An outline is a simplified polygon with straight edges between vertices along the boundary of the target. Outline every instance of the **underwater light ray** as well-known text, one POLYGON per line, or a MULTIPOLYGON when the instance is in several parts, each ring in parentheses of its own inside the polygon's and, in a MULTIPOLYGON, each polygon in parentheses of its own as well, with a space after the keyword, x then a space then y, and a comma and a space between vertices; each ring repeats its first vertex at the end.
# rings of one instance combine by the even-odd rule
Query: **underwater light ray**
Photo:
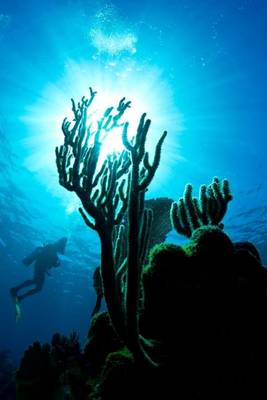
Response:
MULTIPOLYGON (((141 115, 145 112, 152 121, 152 128, 150 137, 148 141, 148 151, 153 151, 155 142, 165 129, 169 130, 166 146, 172 151, 165 157, 164 150, 157 180, 160 185, 160 174, 164 175, 164 169, 170 161, 176 163, 180 152, 177 143, 177 139, 182 129, 182 118, 181 114, 174 105, 170 89, 162 77, 161 72, 155 68, 146 68, 121 65, 104 68, 93 62, 78 63, 68 60, 65 66, 65 73, 57 83, 49 83, 44 89, 36 103, 30 105, 21 119, 26 129, 26 134, 21 144, 25 153, 24 164, 30 170, 38 174, 39 178, 55 196, 65 197, 65 193, 58 187, 53 149, 60 143, 62 135, 61 128, 62 122, 65 117, 71 121, 72 117, 70 97, 78 101, 89 92, 89 84, 98 92, 89 112, 95 121, 108 107, 112 106, 116 109, 120 100, 126 96, 131 102, 131 108, 128 109, 121 123, 129 121, 129 137, 133 136, 136 132, 141 115), (122 78, 122 73, 127 75, 122 78), (176 155, 172 158, 171 153, 176 155)), ((123 150, 120 128, 116 128, 107 136, 103 145, 102 160, 109 153, 123 150)), ((67 198, 68 210, 72 209, 67 198)))

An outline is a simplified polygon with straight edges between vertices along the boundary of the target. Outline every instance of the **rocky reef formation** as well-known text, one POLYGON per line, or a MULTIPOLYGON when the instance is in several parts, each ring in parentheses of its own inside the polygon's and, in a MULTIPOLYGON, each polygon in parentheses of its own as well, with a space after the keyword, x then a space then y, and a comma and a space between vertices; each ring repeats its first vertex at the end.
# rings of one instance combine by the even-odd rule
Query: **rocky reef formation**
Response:
POLYGON ((158 367, 151 367, 134 359, 133 355, 118 336, 113 327, 108 313, 99 313, 92 319, 85 348, 80 352, 78 345, 72 346, 58 336, 54 337, 50 346, 35 343, 30 349, 26 351, 17 375, 17 389, 18 399, 30 398, 106 400, 110 399, 167 398, 173 396, 188 399, 215 398, 226 398, 226 396, 260 398, 265 393, 266 367, 266 294, 265 271, 253 245, 248 243, 233 243, 230 239, 220 228, 208 225, 197 229, 193 234, 188 244, 182 247, 165 243, 157 246, 150 253, 148 265, 144 268, 142 306, 140 310, 140 335, 150 339, 150 352, 158 367))
POLYGON ((26 351, 17 374, 17 399, 77 399, 81 400, 138 399, 144 398, 155 399, 177 398, 188 399, 244 397, 259 398, 267 392, 265 385, 266 368, 262 366, 266 358, 266 275, 256 248, 250 242, 233 243, 223 230, 222 220, 232 197, 227 179, 221 182, 216 176, 210 185, 201 187, 199 198, 193 198, 191 184, 186 186, 183 198, 171 204, 170 221, 160 217, 160 206, 156 216, 163 228, 157 230, 153 224, 153 211, 145 199, 145 195, 159 165, 161 150, 166 132, 159 138, 152 163, 145 148, 150 122, 143 113, 134 139, 128 139, 128 123, 121 124, 120 119, 130 104, 122 98, 115 112, 112 107, 106 110, 95 131, 87 120, 87 111, 96 94, 90 89, 91 97, 76 104, 72 101, 74 117, 73 126, 65 119, 63 123, 64 144, 55 150, 60 184, 68 190, 76 193, 84 207, 79 210, 86 224, 98 233, 101 245, 101 258, 100 273, 108 312, 95 314, 91 321, 86 345, 81 351, 76 335, 69 339, 55 336, 50 344, 43 345, 36 343, 26 351), (121 127, 125 151, 111 155, 101 164, 99 157, 103 138, 115 128, 121 127), (151 244, 165 239, 171 223, 176 232, 190 238, 184 247, 165 243, 158 244, 150 251, 151 244))

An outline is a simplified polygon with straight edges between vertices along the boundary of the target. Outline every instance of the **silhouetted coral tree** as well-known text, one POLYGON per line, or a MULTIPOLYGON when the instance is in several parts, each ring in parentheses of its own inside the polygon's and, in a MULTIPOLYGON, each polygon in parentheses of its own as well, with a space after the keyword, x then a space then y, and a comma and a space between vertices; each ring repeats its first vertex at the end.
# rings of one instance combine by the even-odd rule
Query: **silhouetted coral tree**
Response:
POLYGON ((161 146, 168 132, 164 132, 156 147, 153 163, 149 163, 149 155, 145 148, 146 137, 151 123, 144 113, 140 120, 136 136, 129 141, 127 133, 129 123, 119 124, 120 119, 130 104, 123 98, 120 102, 114 115, 112 106, 107 109, 97 124, 97 129, 93 130, 93 124, 88 122, 87 112, 96 94, 90 87, 90 100, 83 97, 78 106, 72 99, 72 108, 74 116, 74 126, 64 118, 62 128, 65 138, 64 144, 56 149, 56 158, 60 184, 68 190, 76 193, 84 206, 79 210, 86 224, 97 232, 100 238, 101 246, 101 274, 103 282, 104 293, 108 309, 112 322, 116 331, 125 342, 136 357, 154 364, 145 351, 140 341, 138 317, 138 307, 141 281, 142 267, 146 254, 149 241, 149 234, 152 221, 152 211, 144 208, 144 202, 145 192, 150 184, 159 165, 160 160, 161 146), (109 154, 100 167, 99 164, 101 146, 107 135, 112 129, 123 125, 122 141, 126 149, 120 153, 109 154), (125 228, 120 225, 128 207, 127 231, 127 258, 121 251, 125 242, 125 228), (126 288, 122 287, 122 277, 126 278, 126 288))
POLYGON ((221 228, 223 228, 223 224, 221 222, 227 210, 228 203, 232 200, 232 196, 230 192, 229 183, 225 178, 221 184, 220 180, 216 177, 214 177, 212 182, 208 187, 205 185, 201 185, 199 192, 199 198, 192 197, 193 188, 191 184, 187 184, 184 191, 183 198, 179 198, 178 202, 173 202, 170 214, 173 228, 180 234, 191 237, 193 231, 202 226, 209 225, 217 225, 221 228))
POLYGON ((140 291, 140 285, 142 273, 142 268, 146 253, 146 249, 149 241, 149 232, 152 222, 152 211, 149 209, 144 209, 145 192, 150 184, 159 165, 162 144, 167 134, 166 130, 159 140, 156 146, 153 162, 150 165, 149 158, 149 154, 145 149, 146 138, 151 122, 148 118, 146 121, 146 114, 142 114, 136 136, 133 141, 129 141, 127 134, 128 128, 128 122, 124 125, 122 138, 124 145, 131 155, 131 172, 128 211, 128 238, 127 267, 126 304, 126 318, 127 344, 134 355, 142 359, 144 356, 152 365, 153 363, 143 347, 144 341, 140 341, 138 317, 139 313, 138 307, 140 291), (140 229, 140 220, 141 218, 142 224, 140 229))
POLYGON ((120 223, 127 207, 128 190, 125 186, 127 173, 130 165, 129 154, 125 151, 119 154, 116 153, 109 155, 99 167, 99 160, 102 143, 109 132, 114 128, 119 126, 119 121, 125 110, 130 106, 130 102, 126 102, 122 99, 117 108, 117 112, 113 114, 113 107, 107 108, 94 131, 92 124, 88 124, 88 117, 87 112, 96 94, 90 87, 90 99, 84 98, 76 105, 72 98, 72 109, 74 116, 74 123, 72 127, 65 117, 62 126, 62 130, 65 137, 64 144, 56 149, 56 159, 59 176, 59 183, 69 191, 74 191, 81 200, 83 207, 79 210, 86 224, 91 228, 97 231, 101 242, 101 272, 107 306, 116 331, 122 334, 123 329, 121 311, 116 290, 114 261, 113 257, 112 234, 114 226, 120 223))

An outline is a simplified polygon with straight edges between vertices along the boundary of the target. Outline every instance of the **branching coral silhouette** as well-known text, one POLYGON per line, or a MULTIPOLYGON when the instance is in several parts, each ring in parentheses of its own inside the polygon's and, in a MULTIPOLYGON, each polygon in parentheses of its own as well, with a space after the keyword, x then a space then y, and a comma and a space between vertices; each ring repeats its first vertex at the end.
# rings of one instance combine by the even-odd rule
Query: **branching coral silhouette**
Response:
POLYGON ((173 228, 180 234, 190 237, 195 229, 205 225, 217 225, 223 229, 223 225, 221 222, 226 213, 228 204, 233 198, 230 192, 229 183, 227 179, 224 179, 222 183, 217 177, 214 177, 211 184, 207 187, 206 185, 201 185, 199 192, 199 198, 192 197, 193 188, 191 184, 187 184, 184 191, 183 198, 179 198, 178 202, 173 202, 171 209, 170 215, 173 228))
POLYGON ((138 308, 143 262, 146 256, 149 240, 149 234, 152 222, 152 211, 144 207, 145 193, 154 176, 160 161, 161 148, 167 132, 163 133, 156 146, 154 158, 150 164, 148 153, 145 149, 145 142, 151 122, 144 113, 140 120, 136 136, 129 141, 128 134, 128 123, 120 123, 121 118, 130 104, 123 97, 114 113, 113 107, 107 108, 102 117, 97 123, 97 127, 93 130, 93 124, 88 117, 88 109, 96 94, 90 87, 90 99, 84 98, 76 105, 72 99, 72 109, 74 116, 74 124, 64 119, 62 129, 65 139, 63 145, 56 148, 56 159, 59 176, 59 183, 68 190, 75 192, 80 199, 83 207, 79 210, 86 224, 98 233, 101 245, 101 271, 104 293, 110 317, 116 331, 136 357, 154 364, 147 354, 142 345, 145 341, 140 339, 138 318, 139 312, 138 308), (110 132, 116 127, 123 127, 122 140, 125 147, 125 151, 108 155, 100 166, 100 155, 102 143, 110 132), (124 226, 120 224, 127 210, 127 235, 124 226), (121 252, 127 236, 127 254, 121 252), (121 287, 126 277, 126 287, 121 287))
MULTIPOLYGON (((162 145, 167 133, 165 130, 156 146, 154 158, 152 163, 149 162, 149 154, 145 149, 146 138, 151 122, 148 118, 146 121, 146 114, 142 114, 136 136, 133 142, 129 141, 127 133, 128 129, 128 123, 124 124, 122 137, 125 148, 130 152, 131 158, 130 184, 128 210, 128 233, 127 272, 126 297, 126 323, 127 343, 130 349, 136 357, 141 358, 145 357, 151 364, 152 361, 141 346, 139 331, 138 316, 138 308, 140 289, 140 283, 142 272, 141 270, 145 256, 149 237, 148 233, 150 229, 152 221, 152 211, 149 209, 144 209, 145 192, 150 184, 159 165, 162 145)), ((146 343, 142 340, 142 344, 146 343)))
POLYGON ((65 118, 61 127, 65 137, 64 144, 55 150, 60 184, 68 190, 76 193, 83 205, 79 210, 86 224, 99 234, 102 248, 101 257, 101 271, 104 287, 104 292, 110 314, 115 328, 118 332, 122 332, 121 319, 121 312, 116 294, 115 279, 115 272, 113 258, 112 233, 114 226, 120 223, 127 207, 128 191, 125 184, 130 164, 129 154, 125 152, 109 155, 99 167, 99 159, 102 142, 111 130, 119 125, 119 121, 124 112, 131 104, 122 98, 114 114, 112 107, 108 108, 97 123, 97 128, 93 130, 92 124, 87 125, 88 121, 87 111, 97 93, 90 89, 90 99, 84 98, 76 105, 72 99, 72 109, 74 116, 74 122, 73 127, 65 118), (88 144, 91 139, 93 144, 88 144))

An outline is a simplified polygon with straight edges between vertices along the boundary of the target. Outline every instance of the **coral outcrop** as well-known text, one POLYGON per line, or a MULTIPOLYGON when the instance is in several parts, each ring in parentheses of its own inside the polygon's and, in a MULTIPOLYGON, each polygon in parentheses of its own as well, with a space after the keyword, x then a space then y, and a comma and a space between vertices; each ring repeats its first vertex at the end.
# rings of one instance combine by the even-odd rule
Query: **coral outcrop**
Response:
POLYGON ((140 333, 141 337, 150 339, 150 354, 159 366, 152 368, 138 362, 115 332, 108 313, 96 314, 91 322, 88 339, 83 351, 63 350, 67 342, 58 336, 54 337, 50 346, 33 345, 25 354, 17 377, 18 383, 18 399, 31 398, 36 394, 36 388, 41 389, 52 400, 69 390, 70 399, 108 400, 112 398, 123 399, 135 399, 150 396, 150 398, 161 399, 173 396, 189 399, 214 398, 224 398, 230 394, 237 398, 248 396, 259 399, 262 393, 266 393, 265 385, 266 333, 266 290, 264 268, 253 245, 249 243, 233 243, 227 235, 218 227, 209 225, 198 229, 193 234, 188 244, 183 247, 169 244, 162 244, 155 247, 150 254, 148 265, 144 268, 140 313, 140 333), (74 368, 69 353, 75 356, 74 368), (60 345, 61 351, 57 349, 57 343, 66 343, 60 345), (27 398, 22 394, 27 390, 27 398), (74 375, 76 379, 69 379, 74 375))
POLYGON ((75 192, 82 202, 81 214, 86 224, 98 233, 101 245, 101 276, 108 313, 95 313, 92 319, 86 343, 82 351, 75 335, 68 339, 55 334, 50 344, 43 345, 36 343, 26 351, 17 374, 17 400, 37 398, 85 400, 134 399, 163 399, 174 398, 189 399, 266 398, 266 312, 266 274, 255 246, 248 242, 234 243, 223 230, 222 220, 232 197, 228 181, 215 178, 209 186, 201 185, 199 199, 193 198, 191 184, 186 186, 183 198, 177 202, 163 201, 165 211, 169 209, 172 226, 177 232, 190 238, 184 247, 166 243, 156 244, 149 253, 152 242, 157 243, 160 236, 164 241, 170 228, 170 221, 160 216, 160 208, 153 214, 161 221, 162 229, 156 232, 152 209, 144 197, 159 165, 161 150, 166 132, 159 138, 152 163, 145 146, 150 123, 145 114, 141 117, 135 138, 128 139, 128 124, 120 121, 130 103, 122 99, 115 112, 112 107, 106 110, 94 131, 88 120, 87 111, 96 94, 90 90, 91 97, 76 104, 72 101, 74 118, 73 125, 65 119, 62 126, 65 142, 56 151, 59 181, 67 190, 75 192), (100 157, 102 139, 114 128, 121 127, 125 151, 111 155, 101 164, 100 157))

